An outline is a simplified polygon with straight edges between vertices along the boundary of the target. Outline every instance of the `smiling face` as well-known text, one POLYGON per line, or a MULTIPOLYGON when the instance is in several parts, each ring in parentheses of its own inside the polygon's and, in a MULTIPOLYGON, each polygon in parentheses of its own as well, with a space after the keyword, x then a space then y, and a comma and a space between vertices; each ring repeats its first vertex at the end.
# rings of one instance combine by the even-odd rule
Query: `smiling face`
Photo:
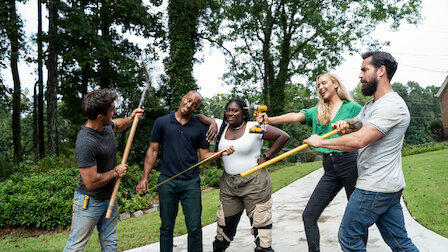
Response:
POLYGON ((243 122, 244 121, 243 112, 242 108, 236 103, 234 102, 230 102, 226 108, 225 113, 226 120, 231 126, 236 127, 240 126, 243 122))
POLYGON ((198 108, 201 103, 201 97, 198 93, 194 91, 190 91, 182 98, 180 106, 178 110, 181 114, 185 116, 189 116, 198 108))
POLYGON ((337 89, 339 86, 340 85, 336 82, 334 82, 325 74, 324 74, 320 76, 317 81, 317 85, 319 94, 324 100, 329 100, 333 95, 337 95, 337 89))

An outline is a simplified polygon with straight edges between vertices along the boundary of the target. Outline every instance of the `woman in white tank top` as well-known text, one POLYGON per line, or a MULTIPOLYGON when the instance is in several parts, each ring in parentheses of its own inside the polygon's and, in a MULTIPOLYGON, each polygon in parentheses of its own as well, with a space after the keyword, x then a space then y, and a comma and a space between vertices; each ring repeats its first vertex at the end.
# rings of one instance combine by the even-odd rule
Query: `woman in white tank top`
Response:
POLYGON ((214 251, 224 251, 229 245, 235 235, 237 226, 244 209, 252 224, 252 232, 255 237, 255 251, 274 251, 271 247, 272 211, 272 204, 271 197, 272 187, 268 170, 264 168, 243 178, 239 174, 267 160, 277 154, 284 147, 290 136, 283 131, 272 126, 267 126, 265 134, 249 133, 249 129, 258 123, 250 121, 250 116, 246 102, 239 100, 230 100, 226 106, 223 120, 215 120, 220 128, 216 145, 218 149, 232 145, 235 151, 232 155, 223 157, 224 171, 220 181, 220 204, 217 213, 218 220, 217 235, 213 244, 214 251), (263 140, 274 142, 270 149, 261 156, 261 150, 263 140))

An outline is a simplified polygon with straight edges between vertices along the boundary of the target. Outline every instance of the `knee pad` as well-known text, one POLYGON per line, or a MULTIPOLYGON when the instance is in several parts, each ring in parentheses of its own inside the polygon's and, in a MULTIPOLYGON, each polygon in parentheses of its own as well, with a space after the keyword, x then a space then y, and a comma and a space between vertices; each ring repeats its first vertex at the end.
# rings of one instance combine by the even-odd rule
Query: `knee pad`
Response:
POLYGON ((234 236, 235 236, 236 230, 238 224, 243 211, 240 212, 235 215, 227 217, 226 218, 223 209, 222 203, 221 202, 216 213, 217 219, 217 233, 216 240, 221 241, 226 241, 229 243, 232 241, 234 236))
POLYGON ((272 240, 272 198, 266 202, 256 205, 254 210, 248 214, 251 220, 252 224, 252 228, 251 232, 255 237, 255 242, 257 247, 268 248, 271 246, 272 240))

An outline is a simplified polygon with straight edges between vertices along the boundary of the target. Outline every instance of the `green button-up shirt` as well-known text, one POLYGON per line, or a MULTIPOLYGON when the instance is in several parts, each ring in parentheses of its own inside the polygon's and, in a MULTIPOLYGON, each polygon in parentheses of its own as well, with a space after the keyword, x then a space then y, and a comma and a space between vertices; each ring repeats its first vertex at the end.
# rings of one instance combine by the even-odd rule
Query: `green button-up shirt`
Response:
MULTIPOLYGON (((305 122, 301 123, 312 127, 312 134, 322 135, 331 131, 332 132, 331 123, 336 122, 340 120, 349 119, 356 117, 363 107, 354 102, 350 102, 343 99, 343 103, 339 109, 337 113, 328 125, 323 125, 319 123, 317 118, 318 108, 317 106, 307 109, 302 109, 300 112, 304 114, 306 118, 305 122)), ((339 152, 343 152, 341 151, 324 148, 312 148, 320 152, 324 153, 339 152)), ((340 136, 336 134, 328 138, 335 138, 340 136)))

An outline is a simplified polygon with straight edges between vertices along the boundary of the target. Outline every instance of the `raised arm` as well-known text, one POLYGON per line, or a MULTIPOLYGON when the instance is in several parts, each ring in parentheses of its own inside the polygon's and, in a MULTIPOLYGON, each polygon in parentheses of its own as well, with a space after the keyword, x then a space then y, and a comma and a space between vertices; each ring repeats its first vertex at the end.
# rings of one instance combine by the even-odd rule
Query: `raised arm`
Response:
POLYGON ((264 120, 265 124, 282 124, 291 123, 304 122, 306 119, 305 114, 299 112, 297 113, 288 113, 283 115, 272 117, 267 117, 269 116, 265 113, 260 114, 260 116, 256 118, 257 122, 260 123, 264 120))
POLYGON ((115 132, 119 132, 131 126, 134 120, 135 116, 139 116, 138 117, 140 120, 142 116, 144 111, 143 108, 138 108, 134 110, 129 117, 121 118, 117 118, 112 120, 114 123, 114 130, 115 132))

